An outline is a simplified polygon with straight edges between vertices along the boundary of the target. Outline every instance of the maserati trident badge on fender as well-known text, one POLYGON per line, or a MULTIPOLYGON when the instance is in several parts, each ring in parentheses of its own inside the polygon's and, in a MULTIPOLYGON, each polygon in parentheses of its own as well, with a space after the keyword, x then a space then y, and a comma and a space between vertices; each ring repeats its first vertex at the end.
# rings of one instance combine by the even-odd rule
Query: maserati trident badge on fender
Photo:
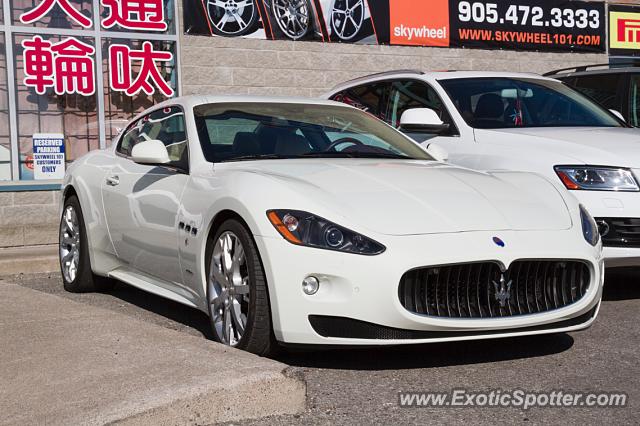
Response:
POLYGON ((511 296, 510 289, 511 291, 512 279, 505 283, 505 279, 504 274, 501 274, 499 283, 493 281, 495 289, 495 298, 499 303, 501 307, 505 307, 511 296))

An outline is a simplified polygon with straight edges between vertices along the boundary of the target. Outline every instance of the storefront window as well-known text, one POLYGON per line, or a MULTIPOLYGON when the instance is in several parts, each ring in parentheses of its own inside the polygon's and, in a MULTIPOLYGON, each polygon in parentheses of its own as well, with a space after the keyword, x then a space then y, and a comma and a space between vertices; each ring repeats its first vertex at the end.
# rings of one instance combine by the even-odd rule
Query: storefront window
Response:
POLYGON ((112 32, 120 32, 141 31, 152 32, 160 34, 176 34, 176 19, 174 8, 173 1, 163 0, 148 0, 139 5, 134 2, 128 4, 135 7, 123 10, 121 5, 118 19, 112 11, 116 4, 125 4, 119 0, 107 0, 101 2, 100 9, 100 13, 103 30, 108 30, 112 32), (141 12, 147 15, 147 22, 141 22, 138 18, 141 12), (105 5, 115 5, 111 7, 105 7, 105 5))
POLYGON ((12 178, 11 167, 11 148, 9 132, 9 106, 8 97, 7 70, 5 54, 5 43, 4 34, 0 33, 0 180, 9 180, 12 178))
MULTIPOLYGON (((142 91, 131 97, 121 91, 113 90, 109 81, 114 71, 109 68, 109 47, 115 44, 128 46, 131 50, 141 50, 143 41, 139 40, 115 39, 103 39, 103 65, 102 72, 105 91, 105 99, 104 104, 105 112, 106 140, 110 141, 117 136, 127 122, 137 114, 159 102, 166 100, 166 96, 157 90, 153 95, 148 95, 142 91)), ((153 50, 172 53, 173 60, 160 63, 157 67, 162 77, 175 92, 177 88, 177 73, 175 60, 176 56, 175 42, 161 41, 152 41, 153 50)), ((131 66, 132 74, 136 75, 140 70, 140 61, 132 61, 131 66)))
POLYGON ((91 0, 11 0, 13 25, 27 26, 31 27, 80 30, 85 29, 91 29, 93 25, 92 14, 93 5, 91 0), (49 3, 53 3, 53 6, 48 10, 49 3))
POLYGON ((176 17, 174 0, 147 0, 140 2, 117 0, 99 0, 99 16, 94 16, 94 0, 0 0, 0 26, 3 18, 2 10, 11 10, 11 20, 0 33, 0 180, 34 180, 33 144, 37 134, 63 135, 64 155, 68 164, 89 151, 108 145, 134 115, 151 106, 177 94, 178 89, 176 17), (118 33, 118 38, 107 37, 105 32, 118 33), (13 71, 12 79, 8 80, 8 65, 13 71), (101 53, 102 63, 95 62, 101 53), (7 58, 7 51, 12 51, 11 58, 7 58), (109 50, 116 44, 116 52, 109 50), (145 60, 152 65, 143 66, 145 60))
MULTIPOLYGON (((75 94, 56 94, 53 87, 47 87, 45 94, 37 94, 35 88, 24 86, 25 73, 24 54, 22 43, 25 39, 33 39, 29 36, 20 34, 14 37, 14 51, 15 55, 17 115, 20 162, 20 179, 33 179, 32 140, 33 133, 61 133, 65 136, 66 158, 67 162, 72 161, 91 150, 99 148, 99 138, 98 119, 96 107, 96 95, 90 96, 75 94)), ((64 37, 42 35, 41 39, 54 43, 61 41, 64 37)), ((90 45, 94 41, 90 38, 80 37, 76 39, 90 45)))

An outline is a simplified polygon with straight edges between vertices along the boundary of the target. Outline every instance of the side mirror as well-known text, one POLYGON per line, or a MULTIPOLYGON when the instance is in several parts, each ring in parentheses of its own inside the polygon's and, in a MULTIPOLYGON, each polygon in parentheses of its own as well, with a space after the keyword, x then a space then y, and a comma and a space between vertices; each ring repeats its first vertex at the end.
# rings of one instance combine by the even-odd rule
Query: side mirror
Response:
POLYGON ((448 154, 447 150, 440 146, 435 143, 431 143, 426 146, 426 149, 429 155, 431 155, 434 159, 438 161, 445 162, 448 160, 448 154))
POLYGON ((132 159, 135 163, 152 165, 169 163, 170 161, 169 155, 164 143, 158 140, 149 140, 140 142, 133 147, 131 154, 132 159))
POLYGON ((404 132, 410 132, 441 133, 449 129, 449 125, 442 122, 437 113, 433 110, 429 108, 415 108, 406 110, 402 115, 400 121, 400 130, 404 132))
POLYGON ((609 111, 614 115, 624 122, 626 122, 626 121, 623 115, 618 111, 614 109, 610 109, 609 111))

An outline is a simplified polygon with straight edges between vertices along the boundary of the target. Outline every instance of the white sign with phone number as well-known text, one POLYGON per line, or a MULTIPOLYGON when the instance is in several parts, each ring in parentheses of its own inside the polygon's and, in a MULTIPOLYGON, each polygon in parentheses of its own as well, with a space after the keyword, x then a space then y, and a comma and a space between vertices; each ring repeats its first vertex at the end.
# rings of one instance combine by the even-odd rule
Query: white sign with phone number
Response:
POLYGON ((65 174, 65 155, 64 134, 39 134, 33 134, 33 155, 34 179, 39 180, 63 179, 65 174))

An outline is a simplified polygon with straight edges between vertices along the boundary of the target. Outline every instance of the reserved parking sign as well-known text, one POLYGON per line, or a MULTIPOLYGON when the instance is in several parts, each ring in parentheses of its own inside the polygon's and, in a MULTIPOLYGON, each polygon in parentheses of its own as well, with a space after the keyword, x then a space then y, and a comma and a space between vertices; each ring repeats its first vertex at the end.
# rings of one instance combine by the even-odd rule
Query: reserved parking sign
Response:
POLYGON ((39 134, 33 134, 33 151, 34 179, 40 180, 63 179, 65 174, 65 157, 64 134, 39 134))

